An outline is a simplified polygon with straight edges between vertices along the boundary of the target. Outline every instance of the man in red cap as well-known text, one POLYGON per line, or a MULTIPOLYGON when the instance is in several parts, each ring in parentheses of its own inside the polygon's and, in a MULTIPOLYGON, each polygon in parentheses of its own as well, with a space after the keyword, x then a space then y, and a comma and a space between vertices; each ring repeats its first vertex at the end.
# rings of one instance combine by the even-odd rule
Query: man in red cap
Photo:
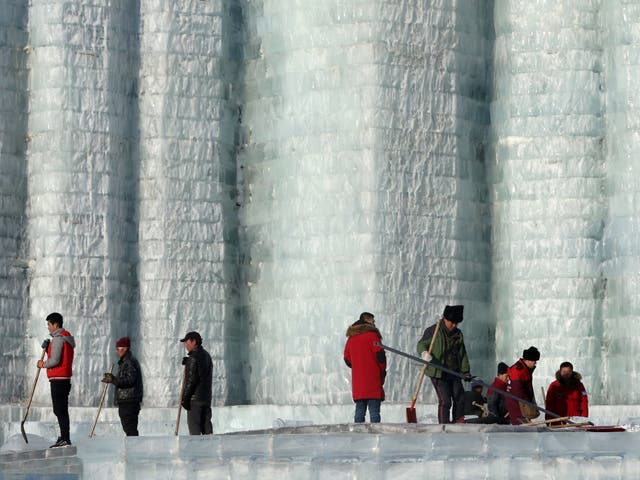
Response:
POLYGON ((127 436, 138 436, 138 419, 141 403, 143 396, 143 384, 140 365, 138 361, 133 355, 130 350, 130 341, 128 337, 122 337, 116 343, 116 353, 119 358, 117 376, 110 373, 105 373, 102 382, 107 383, 111 383, 116 387, 115 394, 115 403, 118 407, 118 411, 122 426, 124 431, 127 436))

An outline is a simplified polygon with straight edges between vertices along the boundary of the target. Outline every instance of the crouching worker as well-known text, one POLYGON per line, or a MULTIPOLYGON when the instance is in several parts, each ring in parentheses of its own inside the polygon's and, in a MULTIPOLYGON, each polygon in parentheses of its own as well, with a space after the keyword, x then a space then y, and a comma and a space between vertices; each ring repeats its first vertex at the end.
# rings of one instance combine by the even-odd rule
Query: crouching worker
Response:
POLYGON ((368 408, 371 423, 379 423, 381 419, 380 408, 385 396, 383 386, 386 375, 386 356, 384 350, 375 344, 380 342, 382 338, 380 332, 375 326, 375 320, 374 315, 368 312, 363 312, 358 320, 349 327, 346 333, 347 339, 344 351, 344 360, 347 366, 351 368, 352 386, 352 396, 355 403, 355 410, 354 423, 361 423, 365 422, 365 414, 368 408))
MULTIPOLYGON (((546 396, 545 404, 547 409, 555 413, 561 417, 570 416, 575 416, 588 417, 588 397, 586 389, 581 381, 582 377, 579 373, 573 370, 573 366, 570 362, 566 361, 561 363, 560 368, 556 373, 556 380, 549 385, 546 396)), ((546 413, 545 418, 550 419, 550 415, 546 413)))
POLYGON ((143 384, 140 365, 138 361, 133 355, 130 350, 130 341, 128 337, 122 337, 116 343, 116 353, 119 358, 117 374, 105 373, 102 382, 107 383, 112 383, 115 387, 115 403, 118 407, 118 412, 124 432, 128 436, 138 436, 138 420, 141 402, 143 397, 143 384))
POLYGON ((497 375, 491 385, 487 392, 488 405, 487 405, 489 414, 487 423, 509 424, 510 422, 507 415, 509 415, 506 404, 506 397, 501 392, 506 392, 509 379, 508 370, 508 365, 503 362, 499 362, 497 369, 497 375))

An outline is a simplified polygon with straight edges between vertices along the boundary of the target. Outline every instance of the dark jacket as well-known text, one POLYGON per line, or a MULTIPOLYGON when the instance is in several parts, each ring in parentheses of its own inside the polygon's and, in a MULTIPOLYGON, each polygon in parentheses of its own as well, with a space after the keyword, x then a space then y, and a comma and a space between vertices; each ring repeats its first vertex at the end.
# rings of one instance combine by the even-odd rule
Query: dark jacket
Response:
POLYGON ((207 351, 200 345, 195 349, 188 353, 186 365, 185 387, 183 399, 183 406, 188 407, 193 400, 202 403, 210 405, 212 400, 212 371, 213 367, 211 357, 207 351))
MULTIPOLYGON (((588 397, 585 387, 581 381, 582 377, 579 373, 574 371, 571 378, 568 380, 563 379, 560 375, 559 369, 556 373, 556 380, 549 385, 545 401, 545 408, 555 413, 560 416, 577 416, 588 417, 588 397)), ((551 419, 550 415, 546 414, 545 419, 551 419)))
POLYGON ((484 405, 486 401, 482 394, 482 393, 472 390, 464 392, 464 415, 475 415, 479 417, 483 416, 483 409, 473 404, 475 403, 479 405, 484 405))
POLYGON ((375 326, 365 323, 357 323, 349 327, 346 334, 348 338, 345 346, 343 358, 345 362, 352 370, 352 396, 353 400, 375 399, 384 400, 385 396, 383 386, 386 375, 386 356, 384 350, 375 344, 381 341, 381 334, 375 326))
POLYGON ((125 403, 141 403, 143 396, 143 384, 140 365, 137 359, 132 355, 131 351, 127 351, 118 361, 118 375, 113 377, 113 382, 116 388, 115 393, 115 404, 118 405, 125 403))
MULTIPOLYGON (((433 349, 431 353, 433 358, 432 363, 443 366, 447 368, 463 374, 470 372, 470 366, 462 332, 457 327, 450 331, 442 324, 434 341, 433 349)), ((426 329, 423 334, 417 345, 417 350, 419 354, 428 349, 436 327, 436 323, 426 329)), ((426 375, 433 378, 442 378, 443 371, 430 365, 426 369, 426 375)))
POLYGON ((488 411, 495 416, 502 419, 505 418, 508 412, 506 405, 506 397, 498 392, 507 390, 507 386, 506 382, 503 382, 500 378, 496 377, 487 392, 487 403, 488 411))

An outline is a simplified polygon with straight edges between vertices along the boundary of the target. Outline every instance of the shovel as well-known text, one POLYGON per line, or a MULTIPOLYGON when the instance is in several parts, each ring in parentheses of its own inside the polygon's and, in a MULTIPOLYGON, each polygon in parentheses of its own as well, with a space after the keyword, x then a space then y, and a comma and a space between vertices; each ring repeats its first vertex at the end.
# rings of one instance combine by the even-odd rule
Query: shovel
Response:
MULTIPOLYGON (((415 404, 423 382, 424 377, 426 373, 427 365, 425 365, 421 371, 416 389, 412 399, 411 406, 406 409, 406 419, 407 423, 417 423, 417 414, 415 408, 415 404)), ((438 320, 429 346, 428 353, 431 354, 434 344, 435 339, 440 327, 440 320, 438 320)))
POLYGON ((179 402, 177 414, 176 424, 174 433, 177 436, 179 432, 180 420, 181 416, 182 404, 185 388, 186 368, 186 364, 183 368, 181 387, 179 402))
MULTIPOLYGON (((20 426, 22 435, 26 443, 28 444, 27 436, 24 428, 24 424, 26 420, 28 415, 35 390, 37 384, 41 369, 42 368, 38 367, 36 375, 29 397, 25 410, 25 414, 20 426)), ((42 361, 46 352, 46 347, 42 352, 40 359, 42 361)))

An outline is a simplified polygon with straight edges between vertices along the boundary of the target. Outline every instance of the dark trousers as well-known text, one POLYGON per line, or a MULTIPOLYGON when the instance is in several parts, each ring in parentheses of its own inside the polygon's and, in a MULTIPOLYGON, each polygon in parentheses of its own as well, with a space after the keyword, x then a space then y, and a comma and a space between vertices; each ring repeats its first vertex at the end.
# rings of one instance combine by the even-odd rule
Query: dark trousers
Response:
POLYGON ((140 403, 136 402, 126 402, 118 404, 118 412, 123 430, 127 436, 138 436, 138 418, 140 410, 140 403))
POLYGON ((464 389, 461 380, 455 377, 443 373, 443 377, 439 379, 435 378, 431 378, 431 380, 438 398, 438 421, 442 424, 455 422, 464 417, 464 389), (450 411, 453 405, 453 418, 450 417, 450 411))
POLYGON ((380 411, 381 407, 381 399, 363 399, 355 401, 355 410, 354 423, 363 423, 365 420, 365 416, 367 407, 369 411, 370 423, 380 423, 381 419, 380 411))
POLYGON ((192 400, 190 410, 187 411, 187 420, 189 432, 190 435, 208 435, 213 433, 211 418, 212 420, 212 412, 210 404, 200 402, 196 400, 192 400))
POLYGON ((71 388, 70 380, 50 380, 50 386, 53 410, 58 420, 60 431, 60 437, 70 443, 70 425, 68 407, 68 399, 71 388))

